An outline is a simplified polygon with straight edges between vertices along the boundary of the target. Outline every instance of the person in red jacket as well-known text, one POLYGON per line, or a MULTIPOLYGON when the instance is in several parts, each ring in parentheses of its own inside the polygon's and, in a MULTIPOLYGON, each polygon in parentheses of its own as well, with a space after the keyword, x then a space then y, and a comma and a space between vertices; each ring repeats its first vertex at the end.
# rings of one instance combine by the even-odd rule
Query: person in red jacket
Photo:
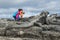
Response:
POLYGON ((18 13, 16 15, 16 20, 20 20, 18 19, 23 18, 23 13, 24 15, 23 9, 18 9, 18 13))

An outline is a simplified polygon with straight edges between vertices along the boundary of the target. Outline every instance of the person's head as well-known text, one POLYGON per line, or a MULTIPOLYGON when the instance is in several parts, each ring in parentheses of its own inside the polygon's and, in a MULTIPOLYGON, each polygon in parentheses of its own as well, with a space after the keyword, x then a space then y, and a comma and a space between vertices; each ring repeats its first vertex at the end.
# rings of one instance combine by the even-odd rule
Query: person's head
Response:
POLYGON ((23 9, 18 9, 18 11, 23 11, 23 9))

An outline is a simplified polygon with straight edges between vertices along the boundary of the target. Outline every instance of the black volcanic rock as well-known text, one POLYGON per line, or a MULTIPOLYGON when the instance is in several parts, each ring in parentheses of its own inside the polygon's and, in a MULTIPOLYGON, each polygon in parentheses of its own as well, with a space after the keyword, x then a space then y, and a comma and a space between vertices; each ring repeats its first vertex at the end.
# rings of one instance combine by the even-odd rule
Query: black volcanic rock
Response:
MULTIPOLYGON (((5 18, 1 19, 0 20, 0 35, 2 36, 6 36, 4 37, 8 36, 9 38, 9 36, 14 37, 20 37, 21 39, 21 37, 24 38, 30 38, 34 39, 32 38, 37 39, 46 40, 58 40, 59 39, 60 40, 60 20, 59 22, 60 19, 57 18, 56 20, 56 16, 52 15, 53 16, 48 16, 49 12, 47 11, 42 11, 41 14, 34 16, 29 17, 27 18, 23 18, 19 20, 21 21, 16 21, 12 19, 3 19, 5 18), (54 39, 54 38, 55 38, 56 39, 54 39)), ((22 39, 22 40, 23 40, 24 39, 22 39)))

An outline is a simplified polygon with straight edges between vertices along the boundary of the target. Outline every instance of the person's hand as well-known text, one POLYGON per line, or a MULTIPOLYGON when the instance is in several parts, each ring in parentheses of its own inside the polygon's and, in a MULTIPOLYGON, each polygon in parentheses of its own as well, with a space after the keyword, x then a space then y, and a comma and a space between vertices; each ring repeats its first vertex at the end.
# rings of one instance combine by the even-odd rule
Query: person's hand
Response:
POLYGON ((19 14, 19 19, 21 17, 19 14))

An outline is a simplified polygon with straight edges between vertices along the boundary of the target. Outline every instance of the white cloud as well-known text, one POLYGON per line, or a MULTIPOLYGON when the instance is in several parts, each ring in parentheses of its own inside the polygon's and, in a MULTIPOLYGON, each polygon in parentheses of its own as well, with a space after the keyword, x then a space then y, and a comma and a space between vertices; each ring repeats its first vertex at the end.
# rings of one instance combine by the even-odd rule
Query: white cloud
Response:
POLYGON ((3 3, 7 4, 5 3, 14 4, 22 3, 27 1, 29 0, 0 0, 0 4, 2 3, 5 4, 3 3))
POLYGON ((9 14, 7 13, 11 14, 9 13, 16 11, 18 9, 14 8, 10 8, 6 9, 1 8, 0 10, 0 14, 9 14))
POLYGON ((13 12, 14 12, 19 8, 25 9, 24 10, 26 14, 25 13, 24 17, 28 17, 32 15, 34 15, 41 12, 42 10, 46 10, 50 12, 51 13, 59 13, 60 11, 60 7, 59 3, 60 5, 60 0, 55 1, 57 0, 0 0, 0 15, 4 15, 2 16, 9 14, 7 15, 11 15, 12 17, 13 12))
POLYGON ((57 3, 56 1, 52 1, 50 2, 45 6, 49 9, 54 9, 56 7, 57 3))
POLYGON ((31 7, 25 7, 22 9, 24 9, 28 11, 34 11, 39 10, 39 9, 31 7))

